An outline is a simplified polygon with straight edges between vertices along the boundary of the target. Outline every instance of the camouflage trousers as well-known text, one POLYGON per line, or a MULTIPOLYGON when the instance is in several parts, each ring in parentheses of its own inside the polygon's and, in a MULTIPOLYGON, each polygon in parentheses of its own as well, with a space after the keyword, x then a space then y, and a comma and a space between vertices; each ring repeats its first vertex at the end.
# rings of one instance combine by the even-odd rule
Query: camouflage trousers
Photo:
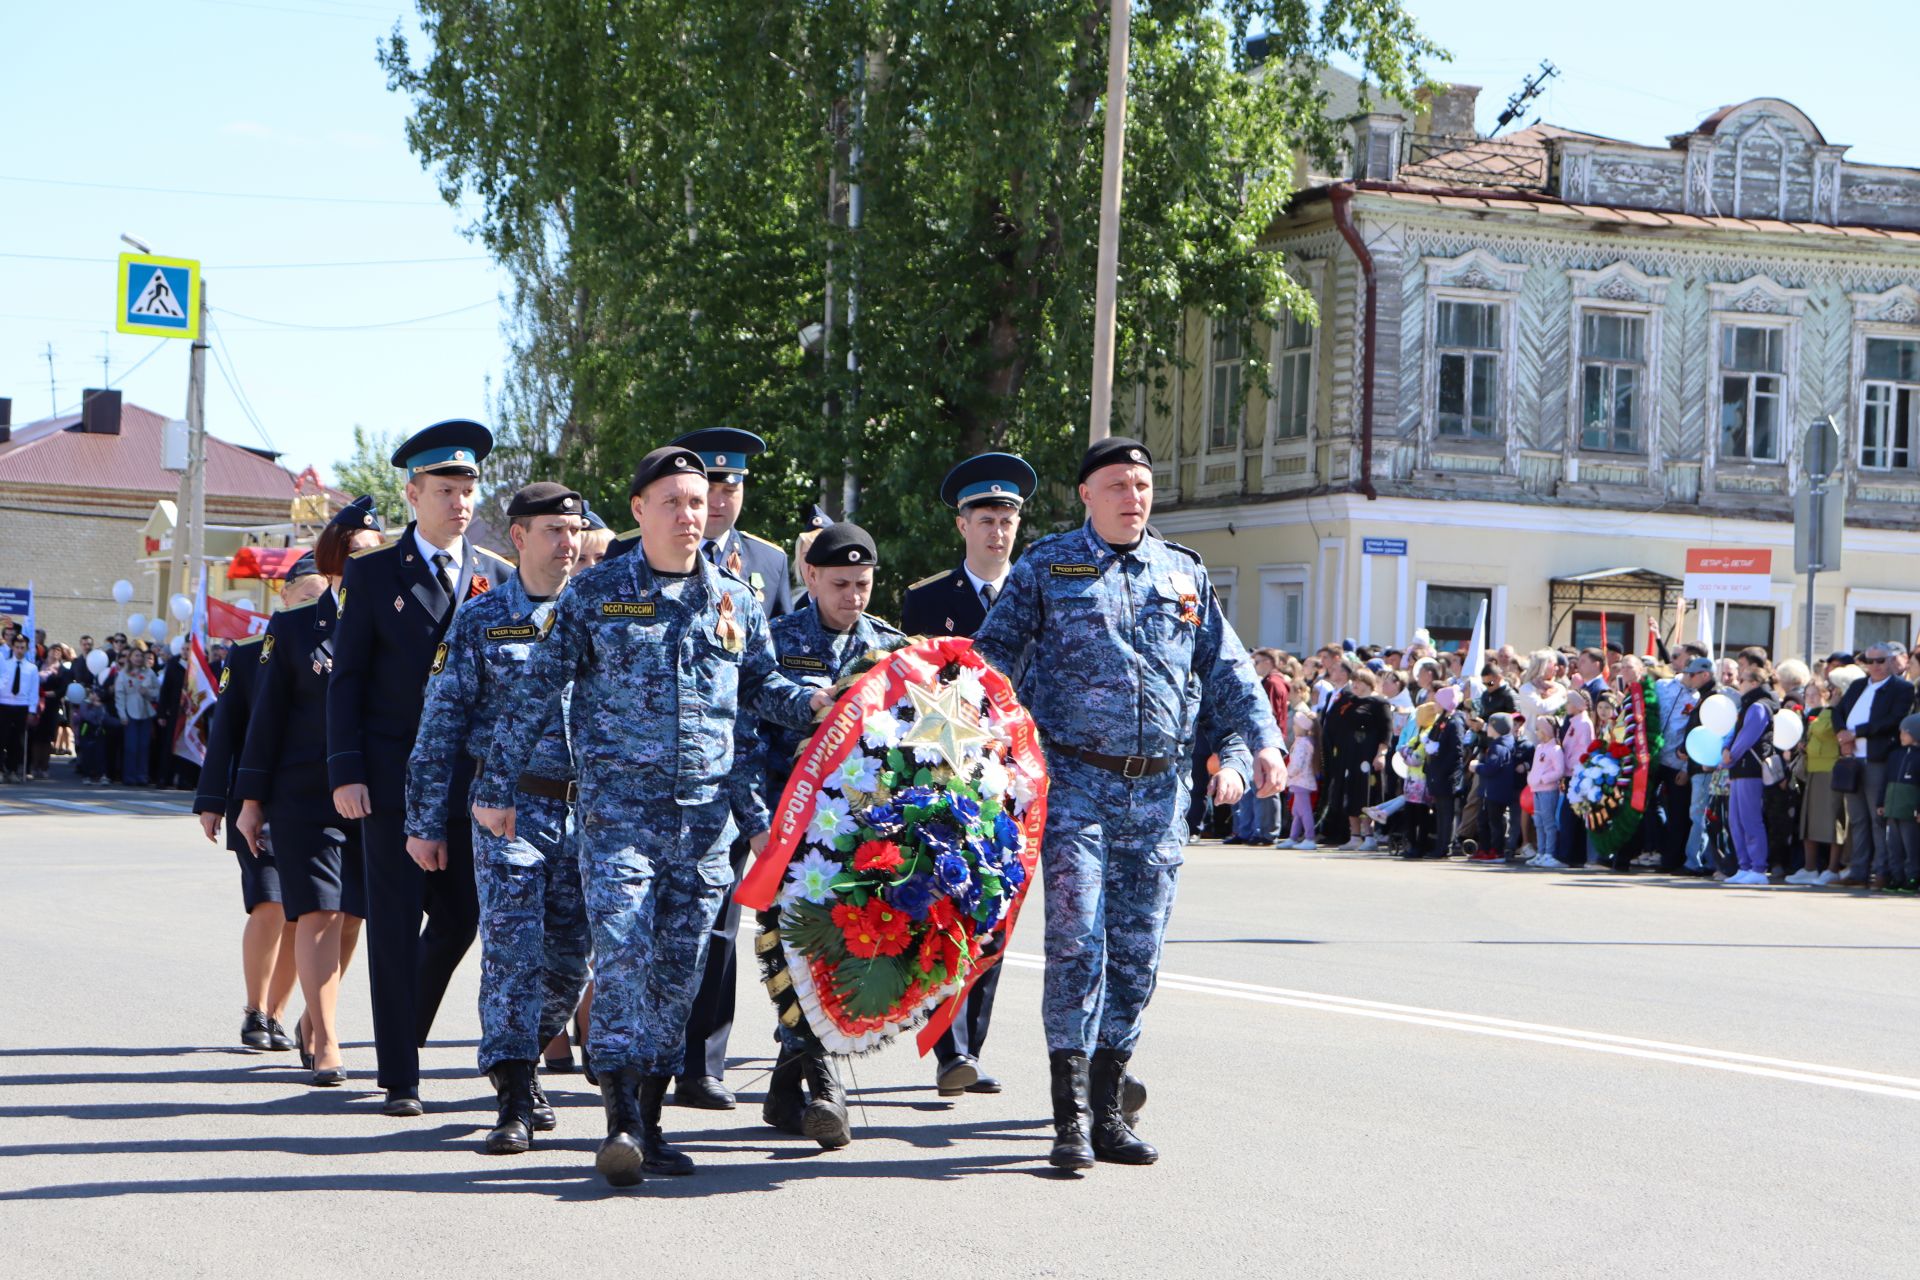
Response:
POLYGON ((734 879, 728 852, 736 831, 726 800, 688 806, 666 799, 627 802, 611 812, 580 814, 582 875, 595 955, 595 989, 590 1046, 596 1071, 608 1073, 631 1065, 650 1075, 676 1074, 681 1068, 686 1020, 703 970, 712 927, 734 879))
POLYGON ((516 837, 509 841, 474 824, 474 863, 478 894, 481 949, 479 1066, 483 1073, 502 1060, 537 1060, 544 1045, 563 1029, 578 1003, 588 979, 590 942, 572 819, 564 800, 516 795, 516 837))
POLYGON ((1140 1036, 1142 1015, 1156 984, 1163 937, 1171 913, 1186 834, 1187 771, 1181 767, 1135 780, 1063 756, 1048 760, 1051 783, 1040 867, 1045 897, 1045 957, 1043 1022, 1049 1050, 1133 1049, 1140 1036))

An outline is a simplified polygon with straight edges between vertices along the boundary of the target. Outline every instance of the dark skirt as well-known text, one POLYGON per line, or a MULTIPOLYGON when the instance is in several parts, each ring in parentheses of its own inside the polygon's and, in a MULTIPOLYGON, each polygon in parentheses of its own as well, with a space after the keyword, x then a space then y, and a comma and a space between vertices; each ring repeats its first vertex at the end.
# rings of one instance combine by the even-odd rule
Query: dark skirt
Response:
POLYGON ((324 821, 270 811, 269 830, 286 919, 293 920, 311 911, 339 911, 362 918, 366 916, 366 892, 359 823, 335 817, 324 821))
POLYGON ((283 901, 278 869, 272 853, 268 851, 257 858, 245 849, 245 840, 237 837, 229 844, 241 846, 233 849, 240 870, 244 909, 249 914, 262 903, 279 903, 283 901))

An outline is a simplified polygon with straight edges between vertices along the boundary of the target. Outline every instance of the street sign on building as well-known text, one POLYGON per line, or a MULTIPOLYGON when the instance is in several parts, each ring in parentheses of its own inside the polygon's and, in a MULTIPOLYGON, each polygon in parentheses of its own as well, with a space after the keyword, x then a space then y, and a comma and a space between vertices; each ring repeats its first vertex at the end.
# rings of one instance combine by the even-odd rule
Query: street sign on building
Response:
POLYGON ((1688 548, 1686 552, 1683 593, 1688 599, 1719 602, 1740 601, 1768 602, 1771 598, 1771 550, 1709 549, 1688 548))
POLYGON ((1405 557, 1408 553, 1408 544, 1406 539, 1374 537, 1365 537, 1363 541, 1363 554, 1367 555, 1405 557))
POLYGON ((199 262, 138 253, 124 253, 119 256, 117 326, 118 332, 146 336, 194 339, 199 337, 200 266, 199 262))

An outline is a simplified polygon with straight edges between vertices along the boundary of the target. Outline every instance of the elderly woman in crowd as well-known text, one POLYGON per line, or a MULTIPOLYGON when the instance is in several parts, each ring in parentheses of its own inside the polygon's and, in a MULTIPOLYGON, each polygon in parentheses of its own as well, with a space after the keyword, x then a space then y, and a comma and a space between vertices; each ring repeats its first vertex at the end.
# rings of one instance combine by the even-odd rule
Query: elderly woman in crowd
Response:
POLYGON ((1803 688, 1807 720, 1803 748, 1793 770, 1803 786, 1800 829, 1805 859, 1805 868, 1786 877, 1788 884, 1829 885, 1841 877, 1844 852, 1841 799, 1832 791, 1832 770, 1841 755, 1833 709, 1849 685, 1863 674, 1858 667, 1848 666, 1831 669, 1823 679, 1810 680, 1803 688))

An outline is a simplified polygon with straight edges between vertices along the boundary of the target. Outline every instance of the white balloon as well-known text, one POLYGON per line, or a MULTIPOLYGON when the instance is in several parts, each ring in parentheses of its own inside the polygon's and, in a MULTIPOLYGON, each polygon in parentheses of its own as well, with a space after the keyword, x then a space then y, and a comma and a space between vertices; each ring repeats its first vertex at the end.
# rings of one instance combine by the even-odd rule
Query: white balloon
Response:
POLYGON ((147 620, 144 614, 136 612, 130 615, 126 621, 129 637, 145 632, 147 620))
POLYGON ((1712 730, 1715 734, 1723 736, 1733 732, 1739 717, 1739 706, 1731 697, 1723 693, 1717 693, 1705 700, 1700 709, 1700 724, 1712 730))
POLYGON ((165 619, 155 618, 148 622, 148 636, 156 641, 166 640, 169 628, 165 619))
POLYGON ((114 600, 119 604, 123 606, 129 603, 133 596, 134 588, 130 581, 123 579, 118 581, 113 585, 112 592, 114 600))
POLYGON ((86 663, 89 670, 97 677, 104 674, 110 664, 110 660, 106 652, 100 649, 94 649, 87 654, 86 663))
POLYGON ((1773 723, 1773 741, 1776 748, 1782 751, 1790 751, 1803 739, 1805 727, 1804 722, 1800 714, 1790 709, 1784 709, 1775 716, 1773 723))
POLYGON ((170 601, 170 609, 173 617, 178 621, 185 622, 191 617, 194 607, 194 602, 188 597, 182 594, 175 594, 170 601))
POLYGON ((170 642, 169 649, 172 654, 177 656, 182 653, 184 646, 184 637, 176 636, 170 642))
POLYGON ((1408 775, 1408 766, 1403 754, 1396 750, 1391 755, 1390 761, 1391 767, 1396 776, 1405 779, 1408 775))
POLYGON ((65 695, 66 702, 78 704, 85 701, 86 695, 86 688, 76 681, 68 686, 65 695))

